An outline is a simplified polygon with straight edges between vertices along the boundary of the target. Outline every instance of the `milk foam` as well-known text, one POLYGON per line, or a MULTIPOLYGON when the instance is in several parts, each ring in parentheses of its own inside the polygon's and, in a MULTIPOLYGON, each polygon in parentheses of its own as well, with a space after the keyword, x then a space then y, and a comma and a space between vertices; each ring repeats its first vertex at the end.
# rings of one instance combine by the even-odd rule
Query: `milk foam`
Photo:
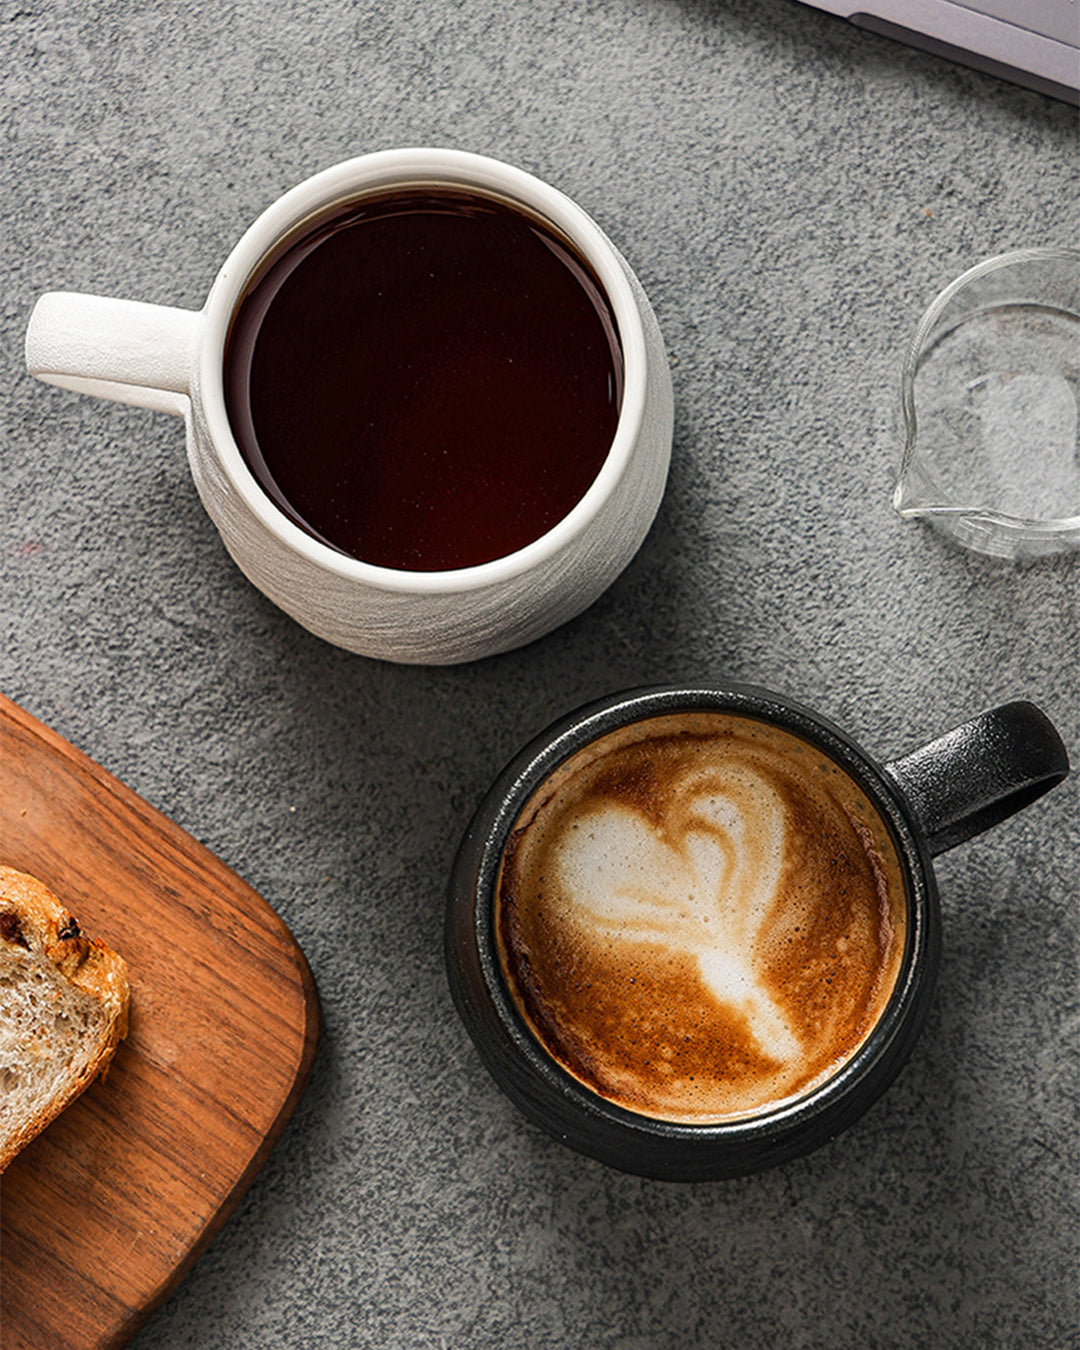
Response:
POLYGON ((859 785, 816 747, 780 727, 727 714, 698 712, 658 717, 608 734, 575 754, 535 792, 520 814, 500 872, 496 929, 500 962, 519 1012, 551 1055, 581 1083, 630 1110, 671 1121, 704 1122, 743 1117, 799 1096, 835 1073, 869 1036, 895 985, 905 945, 906 901, 902 868, 887 827, 859 785))
POLYGON ((800 1039, 755 972, 754 956, 759 934, 777 895, 785 848, 785 808, 779 796, 762 777, 738 767, 723 786, 697 780, 671 785, 670 811, 661 827, 631 808, 610 803, 581 818, 553 844, 553 858, 559 889, 576 919, 596 936, 656 942, 671 951, 683 951, 696 958, 702 979, 718 1001, 740 1009, 763 1052, 781 1064, 799 1055, 800 1039))

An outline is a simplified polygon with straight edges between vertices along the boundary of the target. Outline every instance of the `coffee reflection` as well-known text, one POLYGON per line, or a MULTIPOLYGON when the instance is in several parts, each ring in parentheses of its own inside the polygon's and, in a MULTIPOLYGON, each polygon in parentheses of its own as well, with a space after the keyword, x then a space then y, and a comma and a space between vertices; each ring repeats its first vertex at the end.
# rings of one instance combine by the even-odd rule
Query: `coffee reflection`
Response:
POLYGON ((659 1119, 705 1124, 760 1112, 809 1090, 836 1072, 862 1045, 888 1002, 901 963, 905 936, 905 899, 901 868, 886 827, 862 790, 821 749, 769 723, 717 713, 693 713, 651 719, 606 735, 570 758, 537 790, 517 821, 500 872, 496 918, 498 951, 507 985, 524 1020, 554 1059, 584 1085, 627 1109, 659 1119))

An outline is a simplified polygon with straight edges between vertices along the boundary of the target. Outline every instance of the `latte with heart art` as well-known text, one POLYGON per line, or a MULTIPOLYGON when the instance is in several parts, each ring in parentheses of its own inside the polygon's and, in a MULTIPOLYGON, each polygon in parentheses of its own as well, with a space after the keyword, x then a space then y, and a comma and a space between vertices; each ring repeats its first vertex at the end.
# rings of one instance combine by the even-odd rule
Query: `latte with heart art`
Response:
POLYGON ((584 1086, 628 1110, 666 1121, 707 1124, 758 1114, 799 1097, 834 1075, 866 1041, 888 1002, 902 962, 907 929, 903 873, 888 829, 862 788, 817 746, 767 721, 703 711, 657 717, 609 733, 572 755, 531 797, 514 827, 499 874, 495 932, 503 974, 521 1017, 551 1057, 584 1086))

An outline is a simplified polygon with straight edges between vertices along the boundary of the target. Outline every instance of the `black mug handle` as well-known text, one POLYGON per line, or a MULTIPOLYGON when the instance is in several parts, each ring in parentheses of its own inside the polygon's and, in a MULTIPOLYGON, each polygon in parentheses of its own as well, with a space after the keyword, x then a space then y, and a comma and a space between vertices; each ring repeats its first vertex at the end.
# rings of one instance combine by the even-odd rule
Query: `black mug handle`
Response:
POLYGON ((1015 701, 990 710, 884 767, 907 799, 926 840, 931 856, 936 856, 1009 817, 1061 782, 1069 772, 1069 759, 1063 742, 1047 716, 1030 702, 1015 701))

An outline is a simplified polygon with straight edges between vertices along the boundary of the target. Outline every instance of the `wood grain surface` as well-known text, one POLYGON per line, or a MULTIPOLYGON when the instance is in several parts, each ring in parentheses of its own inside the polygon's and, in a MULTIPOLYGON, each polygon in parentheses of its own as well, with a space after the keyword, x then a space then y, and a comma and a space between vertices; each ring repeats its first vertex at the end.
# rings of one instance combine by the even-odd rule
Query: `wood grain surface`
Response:
POLYGON ((0 1184, 0 1342, 4 1350, 69 1350, 121 1345, 181 1281, 257 1173, 296 1105, 314 1058, 319 1030, 318 996, 306 960, 289 931, 264 900, 191 837, 52 731, 0 695, 0 860, 39 877, 71 910, 87 931, 117 949, 128 962, 132 991, 130 1030, 110 1069, 11 1163, 0 1184))

